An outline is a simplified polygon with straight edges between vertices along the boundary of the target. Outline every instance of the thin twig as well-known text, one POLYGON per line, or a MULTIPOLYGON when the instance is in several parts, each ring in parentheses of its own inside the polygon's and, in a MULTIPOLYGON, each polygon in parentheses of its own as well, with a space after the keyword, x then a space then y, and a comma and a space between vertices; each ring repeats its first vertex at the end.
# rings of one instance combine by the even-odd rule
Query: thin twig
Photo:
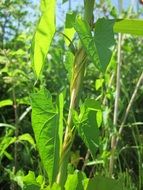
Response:
POLYGON ((131 98, 127 107, 126 110, 123 120, 120 126, 116 142, 116 146, 117 146, 119 139, 123 130, 124 125, 128 116, 132 105, 136 97, 137 93, 137 91, 138 91, 141 84, 143 80, 143 71, 142 74, 140 76, 135 88, 131 98))

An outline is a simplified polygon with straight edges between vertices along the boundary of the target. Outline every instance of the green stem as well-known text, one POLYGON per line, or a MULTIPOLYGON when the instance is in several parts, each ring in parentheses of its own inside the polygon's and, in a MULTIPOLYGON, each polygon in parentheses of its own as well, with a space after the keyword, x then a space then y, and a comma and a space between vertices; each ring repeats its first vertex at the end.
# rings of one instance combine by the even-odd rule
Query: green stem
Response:
MULTIPOLYGON (((68 116, 67 120, 67 124, 64 138, 61 155, 60 162, 59 172, 57 178, 57 183, 60 184, 61 188, 64 189, 64 185, 66 181, 67 175, 67 171, 68 163, 70 155, 70 150, 74 139, 75 133, 74 127, 72 121, 72 111, 78 107, 78 102, 80 97, 80 93, 83 81, 85 71, 86 59, 86 54, 83 48, 81 46, 77 52, 75 56, 73 67, 72 79, 70 85, 70 104, 68 116)), ((85 11, 84 15, 84 19, 92 26, 93 20, 93 14, 94 4, 95 0, 84 0, 84 7, 85 11)))

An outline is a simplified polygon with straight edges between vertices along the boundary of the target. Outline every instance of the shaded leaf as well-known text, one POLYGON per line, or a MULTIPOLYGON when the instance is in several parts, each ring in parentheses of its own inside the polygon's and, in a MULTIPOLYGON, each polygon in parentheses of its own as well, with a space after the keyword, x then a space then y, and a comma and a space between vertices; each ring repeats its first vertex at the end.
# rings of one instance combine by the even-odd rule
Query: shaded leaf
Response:
POLYGON ((90 151, 94 159, 96 158, 96 153, 99 143, 99 131, 96 119, 96 112, 91 110, 89 110, 87 116, 87 120, 83 121, 85 122, 81 124, 78 129, 79 134, 82 139, 90 151))
POLYGON ((123 190, 123 186, 122 186, 121 182, 118 181, 113 179, 103 177, 99 176, 97 176, 94 178, 89 180, 88 185, 86 189, 87 190, 107 190, 111 189, 118 190, 123 190))
POLYGON ((98 100, 97 102, 95 99, 86 99, 85 101, 85 105, 88 109, 93 110, 97 110, 95 111, 100 110, 101 110, 101 105, 98 100))
POLYGON ((93 39, 91 31, 89 24, 84 20, 80 17, 78 16, 75 21, 74 26, 75 29, 79 36, 83 46, 84 47, 86 52, 89 56, 90 60, 98 67, 99 62, 99 58, 97 52, 96 46, 94 41, 94 37, 93 39))
POLYGON ((94 36, 92 34, 91 29, 88 23, 80 17, 77 17, 77 18, 74 25, 75 29, 77 32, 86 51, 86 52, 90 59, 100 71, 105 72, 108 65, 112 56, 112 53, 113 47, 115 43, 114 39, 113 26, 115 21, 103 18, 104 19, 98 19, 98 20, 95 25, 94 36))
POLYGON ((55 181, 58 170, 59 158, 59 150, 60 146, 58 130, 59 130, 59 118, 57 109, 53 106, 52 99, 52 98, 50 94, 46 89, 42 89, 37 93, 31 95, 32 105, 32 124, 34 131, 35 136, 37 145, 40 155, 42 161, 46 171, 47 171, 49 177, 50 183, 51 184, 55 181))
POLYGON ((100 62, 100 69, 104 72, 106 69, 111 59, 113 50, 115 43, 113 30, 114 22, 116 21, 112 20, 111 20, 103 18, 102 19, 98 19, 95 25, 94 36, 96 46, 100 62))
POLYGON ((62 3, 64 3, 68 1, 69 0, 62 0, 62 3))

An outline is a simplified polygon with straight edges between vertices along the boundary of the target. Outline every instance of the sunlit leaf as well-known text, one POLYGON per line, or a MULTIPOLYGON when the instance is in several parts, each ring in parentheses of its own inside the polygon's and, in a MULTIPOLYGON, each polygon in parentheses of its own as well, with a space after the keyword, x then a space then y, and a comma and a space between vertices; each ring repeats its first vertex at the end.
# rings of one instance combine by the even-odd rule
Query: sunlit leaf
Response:
POLYGON ((37 76, 38 78, 40 74, 44 65, 45 59, 47 54, 53 37, 55 32, 55 10, 56 0, 41 0, 41 7, 42 15, 36 30, 32 43, 32 61, 34 70, 37 76))
POLYGON ((6 106, 13 105, 13 101, 9 99, 4 100, 0 101, 0 108, 6 106))
POLYGON ((24 134, 23 134, 19 136, 18 137, 18 141, 27 141, 28 142, 35 147, 35 143, 33 138, 30 134, 26 133, 24 134))
POLYGON ((128 34, 135 35, 143 36, 143 20, 127 19, 120 19, 116 21, 113 28, 114 30, 114 32, 116 32, 128 34))
POLYGON ((73 174, 69 174, 67 178, 67 180, 65 184, 65 190, 83 190, 83 183, 82 185, 83 176, 81 172, 76 172, 73 174))
POLYGON ((34 172, 30 171, 29 172, 26 176, 21 177, 22 182, 23 184, 23 188, 21 189, 26 190, 40 190, 40 185, 36 180, 34 172))

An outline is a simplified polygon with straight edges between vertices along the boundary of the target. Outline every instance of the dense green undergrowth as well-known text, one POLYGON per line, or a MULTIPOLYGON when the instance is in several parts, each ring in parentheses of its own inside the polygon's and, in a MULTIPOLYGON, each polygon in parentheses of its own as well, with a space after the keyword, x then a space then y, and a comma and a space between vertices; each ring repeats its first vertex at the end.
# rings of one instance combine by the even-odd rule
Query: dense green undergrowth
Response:
MULTIPOLYGON (((142 72, 143 64, 142 66, 143 55, 142 51, 143 21, 137 18, 140 16, 132 11, 132 7, 127 11, 122 10, 122 15, 118 16, 116 8, 112 6, 110 1, 99 3, 93 0, 84 0, 82 4, 82 9, 66 11, 65 21, 60 29, 56 24, 56 7, 58 3, 54 0, 40 0, 40 18, 38 19, 39 11, 35 12, 38 21, 34 31, 32 23, 27 18, 28 13, 33 7, 32 3, 5 0, 0 5, 2 19, 0 19, 1 26, 0 61, 0 73, 1 77, 0 82, 1 99, 0 104, 0 114, 1 118, 0 123, 0 189, 21 189, 30 190, 34 189, 49 190, 63 190, 106 190, 110 189, 119 190, 142 190, 143 186, 142 149, 142 122, 142 80, 143 76, 142 72), (99 11, 102 17, 97 17, 99 11)), ((63 1, 63 7, 68 2, 70 6, 70 1, 63 1)))

